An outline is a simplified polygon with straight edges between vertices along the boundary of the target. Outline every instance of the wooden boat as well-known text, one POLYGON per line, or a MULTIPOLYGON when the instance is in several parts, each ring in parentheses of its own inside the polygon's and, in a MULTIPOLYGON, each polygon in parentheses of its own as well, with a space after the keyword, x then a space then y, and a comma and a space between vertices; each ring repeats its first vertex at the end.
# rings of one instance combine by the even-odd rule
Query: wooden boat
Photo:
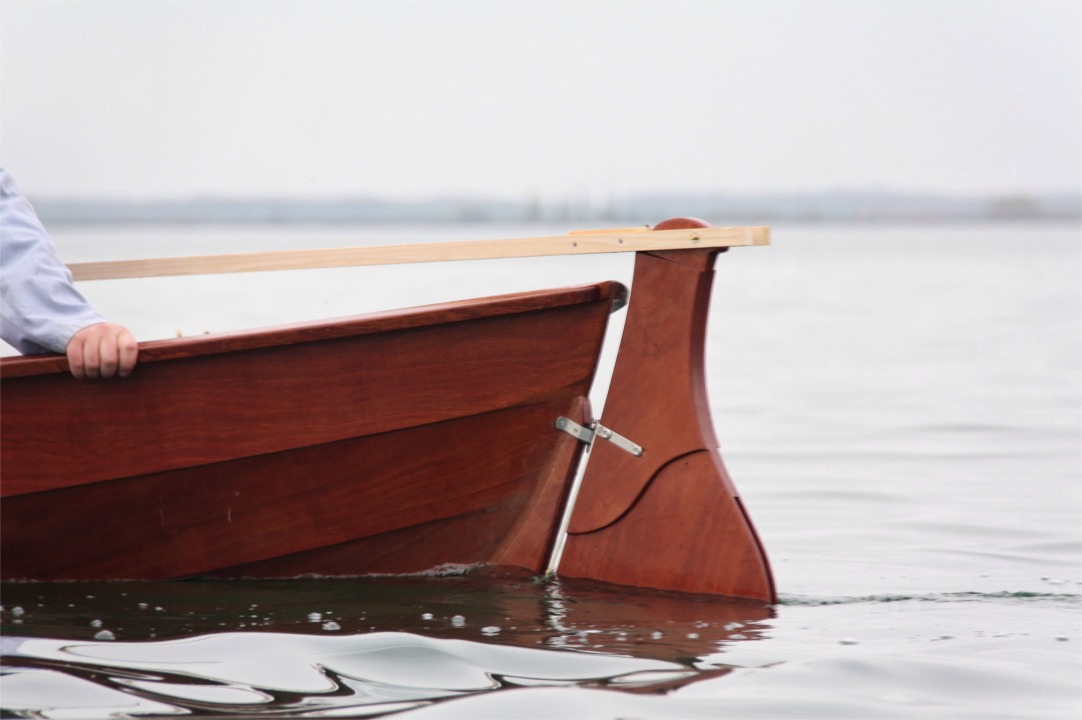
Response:
MULTIPOLYGON (((122 381, 82 382, 72 379, 62 356, 17 357, 0 360, 0 402, 2 578, 47 580, 299 577, 425 572, 446 565, 506 565, 625 584, 775 601, 774 585, 765 553, 718 452, 704 383, 703 352, 715 256, 730 246, 768 243, 765 228, 710 228, 700 221, 681 219, 660 224, 653 232, 570 235, 564 253, 649 248, 637 252, 628 313, 602 422, 593 417, 588 399, 610 314, 625 304, 629 291, 617 282, 500 296, 284 327, 143 343, 137 372, 122 381)), ((129 276, 212 271, 189 259, 175 267, 149 268, 145 261, 130 261, 129 276)), ((215 270, 267 269, 266 255, 222 257, 215 270)), ((519 244, 520 254, 548 254, 540 242, 519 244)), ((336 251, 324 264, 357 264, 336 251)), ((90 265, 72 267, 77 277, 95 277, 90 265)), ((473 243, 459 256, 487 252, 473 243)), ((395 261, 402 247, 374 262, 395 261)), ((104 276, 124 276, 117 262, 104 276)))

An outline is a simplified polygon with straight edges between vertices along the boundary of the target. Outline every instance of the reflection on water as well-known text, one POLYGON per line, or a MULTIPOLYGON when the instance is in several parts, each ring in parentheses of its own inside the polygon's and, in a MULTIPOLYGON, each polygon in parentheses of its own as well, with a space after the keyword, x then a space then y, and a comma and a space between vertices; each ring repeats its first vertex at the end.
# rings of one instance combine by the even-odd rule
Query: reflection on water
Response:
POLYGON ((751 642, 762 637, 773 610, 761 603, 628 589, 566 579, 546 581, 481 571, 448 577, 239 582, 115 583, 9 583, 4 585, 4 667, 2 707, 8 712, 48 717, 93 717, 105 713, 142 714, 275 712, 293 715, 313 711, 371 715, 394 712, 468 694, 507 688, 574 686, 656 693, 729 672, 728 667, 704 659, 730 644, 751 642))

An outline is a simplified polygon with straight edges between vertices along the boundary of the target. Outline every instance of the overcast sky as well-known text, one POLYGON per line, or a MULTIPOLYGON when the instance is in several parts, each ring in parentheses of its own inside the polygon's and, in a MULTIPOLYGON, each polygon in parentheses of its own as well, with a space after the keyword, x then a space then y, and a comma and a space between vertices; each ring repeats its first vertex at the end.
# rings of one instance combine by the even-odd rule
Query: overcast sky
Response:
POLYGON ((504 0, 500 2, 321 1, 3 0, 0 12, 0 159, 32 196, 167 198, 210 195, 431 197, 441 195, 594 200, 643 192, 735 192, 889 189, 959 193, 1079 191, 1082 166, 1082 2, 902 1, 625 2, 504 0))

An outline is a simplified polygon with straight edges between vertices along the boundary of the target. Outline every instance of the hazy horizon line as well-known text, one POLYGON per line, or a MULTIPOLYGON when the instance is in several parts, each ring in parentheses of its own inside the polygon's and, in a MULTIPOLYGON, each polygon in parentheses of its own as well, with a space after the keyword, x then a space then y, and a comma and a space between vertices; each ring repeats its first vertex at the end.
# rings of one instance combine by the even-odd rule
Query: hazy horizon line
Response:
POLYGON ((459 193, 448 191, 414 195, 399 195, 360 191, 319 193, 231 192, 190 192, 154 195, 49 193, 36 195, 33 201, 37 203, 156 203, 272 201, 313 203, 351 201, 357 200, 393 204, 411 204, 435 202, 467 202, 510 203, 539 202, 552 204, 571 203, 600 205, 649 198, 687 198, 697 200, 709 198, 748 199, 771 198, 871 197, 932 198, 947 200, 967 200, 1012 197, 1055 198, 1082 198, 1082 188, 979 190, 945 190, 929 188, 904 188, 874 185, 855 187, 845 186, 827 189, 784 188, 765 190, 694 190, 665 189, 616 193, 601 193, 585 192, 578 196, 548 195, 540 192, 511 195, 496 193, 459 193))
POLYGON ((413 200, 397 200, 368 196, 305 198, 204 196, 181 199, 145 200, 39 199, 34 203, 46 224, 159 223, 288 223, 465 222, 543 222, 588 221, 633 223, 654 222, 667 217, 689 216, 742 222, 811 221, 962 220, 1082 220, 1082 193, 949 195, 900 193, 868 190, 808 193, 733 194, 729 193, 655 193, 603 199, 584 197, 581 201, 546 200, 538 196, 516 199, 451 196, 413 200))

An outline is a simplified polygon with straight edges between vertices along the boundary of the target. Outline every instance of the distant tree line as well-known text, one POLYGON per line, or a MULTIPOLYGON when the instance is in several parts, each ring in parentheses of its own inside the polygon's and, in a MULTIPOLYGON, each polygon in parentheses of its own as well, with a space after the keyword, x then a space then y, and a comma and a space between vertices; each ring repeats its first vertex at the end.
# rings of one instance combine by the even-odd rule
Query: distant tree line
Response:
POLYGON ((1075 221, 1082 219, 1082 196, 1075 194, 980 196, 960 197, 879 192, 837 192, 833 193, 740 195, 704 194, 643 195, 600 202, 544 201, 534 198, 521 201, 451 198, 416 201, 389 201, 371 198, 320 200, 257 198, 201 198, 153 201, 39 199, 35 204, 44 221, 51 224, 189 223, 258 224, 316 223, 331 224, 408 222, 471 223, 557 223, 589 221, 638 224, 676 216, 698 216, 717 224, 760 224, 774 222, 831 222, 1020 220, 1075 221))

